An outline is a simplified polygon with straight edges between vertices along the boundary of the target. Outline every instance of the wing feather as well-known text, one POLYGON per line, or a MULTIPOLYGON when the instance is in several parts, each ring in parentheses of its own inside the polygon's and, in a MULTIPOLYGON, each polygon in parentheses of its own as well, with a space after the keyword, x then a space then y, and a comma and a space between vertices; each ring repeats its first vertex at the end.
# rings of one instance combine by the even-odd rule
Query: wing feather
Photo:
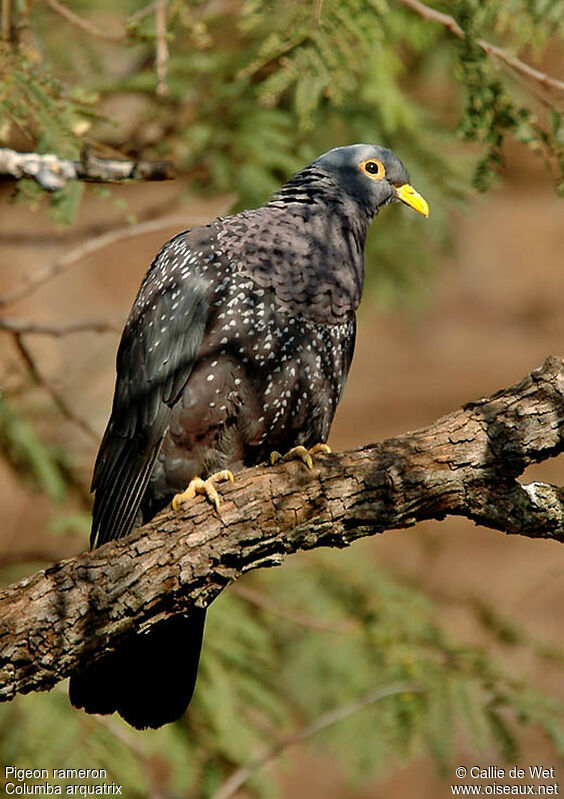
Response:
POLYGON ((191 253, 196 249, 192 244, 193 237, 199 253, 205 245, 205 227, 179 235, 166 244, 155 259, 142 284, 124 330, 116 359, 117 374, 112 411, 100 448, 94 469, 92 488, 95 493, 90 546, 94 547, 127 534, 134 524, 158 454, 169 424, 172 408, 179 398, 192 372, 203 338, 208 317, 210 281, 204 277, 191 253), (190 257, 191 267, 184 266, 190 257))

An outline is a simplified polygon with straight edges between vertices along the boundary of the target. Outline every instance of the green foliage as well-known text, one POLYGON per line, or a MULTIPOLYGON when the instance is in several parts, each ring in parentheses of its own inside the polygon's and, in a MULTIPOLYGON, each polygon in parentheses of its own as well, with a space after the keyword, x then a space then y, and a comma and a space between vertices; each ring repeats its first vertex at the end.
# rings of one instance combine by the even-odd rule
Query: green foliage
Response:
MULTIPOLYGON (((12 126, 22 135, 30 150, 55 154, 61 158, 77 158, 81 145, 81 134, 87 121, 99 117, 92 108, 98 97, 79 88, 70 89, 39 62, 37 54, 25 48, 11 48, 0 42, 0 140, 8 136, 12 126)), ((59 224, 65 224, 74 219, 83 190, 82 184, 71 184, 54 193, 50 199, 50 206, 53 220, 59 224)), ((45 194, 34 181, 22 181, 20 188, 20 197, 36 207, 45 198, 45 194)))
POLYGON ((65 473, 68 467, 68 460, 61 449, 44 443, 31 422, 22 416, 0 393, 0 443, 5 461, 25 480, 29 481, 36 488, 49 496, 52 500, 60 502, 65 497, 67 482, 65 473))
MULTIPOLYGON (((311 554, 292 558, 284 568, 256 575, 248 581, 262 600, 257 604, 228 591, 210 610, 196 697, 186 719, 157 731, 135 732, 115 718, 101 720, 72 710, 60 686, 50 694, 21 697, 0 708, 0 750, 5 763, 16 762, 21 767, 84 766, 108 769, 109 778, 124 785, 125 796, 147 796, 151 784, 167 795, 196 795, 208 798, 237 767, 244 765, 286 734, 290 736, 327 713, 365 696, 372 690, 403 683, 412 688, 369 703, 308 739, 304 746, 329 748, 352 780, 384 772, 390 765, 429 750, 442 770, 452 766, 457 733, 463 732, 491 758, 494 751, 511 763, 518 757, 519 727, 531 723, 545 732, 560 752, 563 746, 562 705, 530 689, 525 681, 510 676, 496 666, 486 648, 463 646, 440 629, 436 607, 418 591, 390 577, 374 560, 370 541, 346 551, 311 554)), ((275 791, 268 770, 256 770, 246 787, 254 796, 269 797, 275 791)), ((510 646, 517 648, 520 642, 514 637, 510 646)))
MULTIPOLYGON (((477 38, 500 39, 509 50, 531 45, 539 53, 551 41, 564 35, 563 0, 459 0, 455 16, 468 36, 457 44, 459 78, 464 95, 452 81, 452 51, 449 34, 400 5, 378 0, 287 2, 247 0, 234 11, 173 0, 167 10, 168 48, 167 95, 157 96, 154 56, 157 34, 154 14, 136 15, 136 3, 120 0, 117 8, 109 4, 105 13, 119 12, 125 20, 123 44, 107 44, 55 17, 50 9, 39 6, 25 12, 21 20, 33 34, 25 47, 3 45, 0 91, 0 135, 8 136, 7 121, 19 126, 37 149, 76 157, 82 138, 119 148, 126 155, 172 158, 181 170, 186 170, 196 188, 235 194, 235 208, 259 204, 291 173, 324 149, 358 140, 377 141, 398 150, 418 178, 425 194, 432 188, 445 206, 452 195, 450 174, 461 174, 462 150, 453 138, 452 110, 445 113, 443 102, 429 102, 428 82, 452 96, 451 109, 460 109, 459 130, 463 138, 481 146, 473 184, 486 189, 502 162, 504 138, 511 136, 541 154, 559 191, 564 186, 564 123, 556 105, 545 115, 532 94, 524 93, 477 44, 477 38), (139 104, 133 119, 103 117, 108 101, 135 96, 139 104)), ((57 220, 71 220, 80 198, 65 188, 65 202, 52 198, 58 209, 57 220)), ((444 220, 433 222, 435 239, 445 239, 444 220)), ((86 20, 93 8, 85 1, 79 10, 86 20)), ((429 242, 423 237, 420 252, 424 252, 429 242)))
POLYGON ((374 54, 380 49, 384 36, 382 16, 387 10, 385 3, 375 4, 354 0, 345 6, 340 0, 326 0, 316 13, 311 3, 292 2, 282 5, 273 2, 265 3, 256 0, 245 4, 241 18, 241 29, 260 43, 251 62, 239 73, 239 77, 256 77, 258 101, 267 106, 279 105, 287 93, 291 94, 295 113, 303 129, 313 129, 317 110, 324 101, 339 107, 364 83, 366 64, 371 62, 374 54))
POLYGON ((80 139, 74 131, 78 111, 83 109, 82 105, 66 96, 66 88, 63 83, 45 70, 29 52, 22 48, 14 49, 4 44, 0 44, 0 108, 1 112, 0 125, 4 127, 9 123, 13 123, 28 140, 31 147, 35 142, 42 151, 53 152, 63 158, 77 156, 80 145, 80 139))
POLYGON ((549 43, 552 37, 561 37, 564 33, 564 3, 560 0, 489 0, 489 2, 474 7, 476 12, 480 14, 481 24, 492 29, 498 34, 511 34, 511 44, 513 50, 528 46, 540 51, 549 43))
POLYGON ((78 533, 83 535, 86 542, 90 531, 91 521, 91 513, 84 511, 71 512, 59 514, 51 521, 47 527, 47 533, 54 535, 63 535, 71 533, 78 533))
POLYGON ((478 41, 484 28, 500 13, 499 27, 514 29, 516 19, 519 44, 542 44, 550 33, 561 35, 564 30, 564 6, 561 2, 549 3, 548 18, 540 26, 539 3, 512 3, 513 9, 501 8, 495 3, 488 5, 475 0, 459 0, 457 18, 467 35, 459 44, 459 56, 460 78, 466 90, 466 105, 458 128, 466 140, 480 143, 484 152, 476 167, 473 184, 482 191, 488 188, 496 171, 503 162, 503 148, 505 136, 510 135, 541 155, 558 192, 564 195, 564 121, 562 112, 551 108, 549 124, 541 124, 530 106, 525 105, 508 90, 478 41))

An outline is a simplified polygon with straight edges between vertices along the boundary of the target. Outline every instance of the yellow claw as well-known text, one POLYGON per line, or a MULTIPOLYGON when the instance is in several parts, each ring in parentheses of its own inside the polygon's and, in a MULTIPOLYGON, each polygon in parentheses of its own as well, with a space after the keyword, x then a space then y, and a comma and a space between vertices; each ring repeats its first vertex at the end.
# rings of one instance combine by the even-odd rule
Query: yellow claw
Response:
POLYGON ((319 443, 311 447, 309 451, 312 455, 317 453, 332 454, 332 449, 328 444, 324 443, 319 443))
POLYGON ((270 455, 270 463, 271 465, 275 465, 278 461, 282 460, 282 456, 280 452, 276 451, 272 451, 270 455))
POLYGON ((287 453, 287 457, 294 458, 298 458, 302 460, 309 470, 313 470, 313 460, 311 455, 309 451, 304 447, 300 445, 293 448, 287 453))
POLYGON ((294 459, 301 460, 311 471, 313 468, 313 460, 312 456, 319 453, 330 454, 332 451, 328 444, 323 443, 319 443, 308 449, 301 445, 292 448, 283 456, 277 451, 273 451, 270 456, 271 466, 280 461, 286 461, 294 459))
POLYGON ((199 477, 194 477, 184 491, 175 495, 172 501, 172 508, 176 511, 180 509, 182 505, 194 499, 198 494, 206 497, 214 506, 218 513, 221 502, 220 497, 213 483, 228 480, 234 483, 234 476, 230 470, 225 469, 213 474, 205 480, 199 477))

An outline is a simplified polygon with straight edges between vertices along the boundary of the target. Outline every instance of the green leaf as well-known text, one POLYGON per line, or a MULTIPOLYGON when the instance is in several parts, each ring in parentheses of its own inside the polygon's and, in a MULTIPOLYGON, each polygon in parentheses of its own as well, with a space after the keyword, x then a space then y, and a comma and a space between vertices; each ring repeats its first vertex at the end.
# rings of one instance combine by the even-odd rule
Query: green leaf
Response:
POLYGON ((60 450, 51 446, 44 444, 31 423, 16 411, 0 393, 0 440, 4 457, 10 465, 40 490, 56 501, 62 501, 66 493, 66 480, 62 466, 64 458, 60 450))

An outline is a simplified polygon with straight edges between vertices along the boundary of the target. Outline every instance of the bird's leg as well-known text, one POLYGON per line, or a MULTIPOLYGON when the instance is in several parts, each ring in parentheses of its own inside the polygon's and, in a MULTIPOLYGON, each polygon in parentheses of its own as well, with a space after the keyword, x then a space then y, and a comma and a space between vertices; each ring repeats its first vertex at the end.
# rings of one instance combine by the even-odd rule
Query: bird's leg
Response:
POLYGON ((291 448, 285 455, 281 455, 278 451, 273 451, 270 456, 270 462, 272 466, 279 461, 286 461, 295 459, 300 460, 311 470, 313 467, 313 456, 318 453, 331 454, 332 452, 330 446, 325 443, 318 443, 308 449, 301 445, 291 448))
POLYGON ((172 501, 172 506, 174 510, 178 510, 182 505, 192 500, 199 494, 205 496, 214 506, 217 512, 221 504, 219 495, 213 483, 228 480, 234 483, 234 476, 230 470, 226 469, 213 474, 205 480, 199 477, 194 477, 184 491, 175 495, 172 501))

